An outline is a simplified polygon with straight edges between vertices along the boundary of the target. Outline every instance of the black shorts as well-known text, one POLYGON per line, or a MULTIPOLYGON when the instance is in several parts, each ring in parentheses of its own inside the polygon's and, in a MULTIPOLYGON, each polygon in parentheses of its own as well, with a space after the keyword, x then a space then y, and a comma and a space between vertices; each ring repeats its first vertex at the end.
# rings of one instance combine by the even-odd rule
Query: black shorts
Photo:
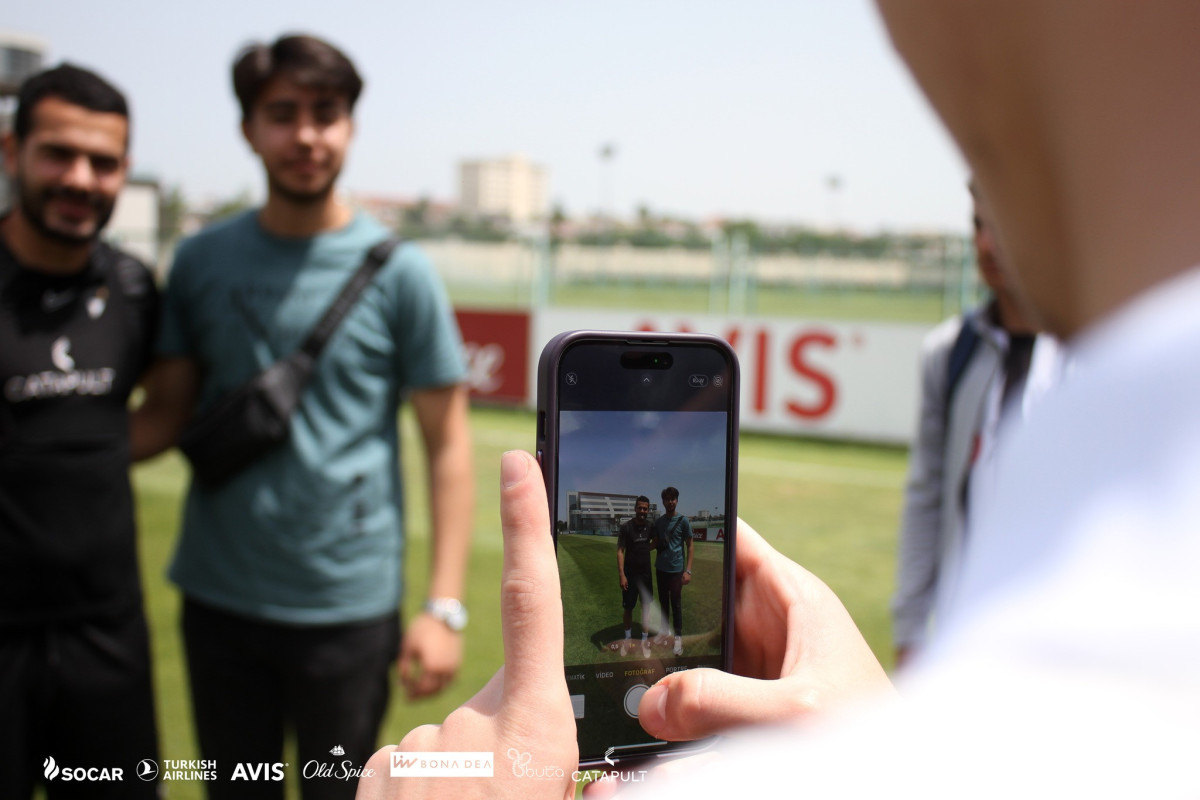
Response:
POLYGON ((394 612, 382 618, 353 623, 296 626, 245 617, 207 605, 185 596, 182 622, 197 738, 202 759, 216 761, 218 777, 205 783, 210 800, 221 798, 284 798, 284 783, 265 784, 233 780, 232 770, 239 763, 282 763, 287 732, 294 734, 297 762, 286 768, 297 777, 305 800, 355 797, 356 782, 344 780, 341 765, 346 762, 359 769, 375 751, 380 727, 388 706, 391 667, 399 651, 401 629, 399 613, 394 612), (340 747, 338 755, 330 753, 333 745, 340 747))
POLYGON ((648 570, 644 572, 625 573, 628 581, 628 588, 622 590, 622 607, 630 611, 636 606, 638 599, 642 597, 643 607, 652 601, 653 596, 651 572, 648 570))
POLYGON ((142 759, 159 761, 147 629, 140 605, 111 618, 49 623, 18 629, 0 629, 0 767, 0 798, 30 798, 36 783, 44 783, 49 798, 156 798, 158 782, 138 780, 135 769, 142 759), (62 772, 94 768, 96 777, 108 770, 107 777, 96 780, 66 780, 62 772))

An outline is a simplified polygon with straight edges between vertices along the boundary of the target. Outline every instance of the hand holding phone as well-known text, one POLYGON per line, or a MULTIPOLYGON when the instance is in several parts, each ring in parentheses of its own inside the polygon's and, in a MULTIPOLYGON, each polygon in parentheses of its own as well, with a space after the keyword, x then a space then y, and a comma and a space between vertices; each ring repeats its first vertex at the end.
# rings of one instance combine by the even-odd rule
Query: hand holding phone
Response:
MULTIPOLYGON (((500 594, 506 664, 485 687, 439 725, 424 725, 411 731, 399 745, 382 748, 368 761, 357 791, 360 799, 445 797, 531 800, 572 797, 579 751, 572 734, 576 727, 563 669, 563 610, 544 485, 529 454, 505 453, 502 469, 501 510, 505 552, 500 594), (466 752, 492 753, 495 761, 492 779, 394 777, 390 772, 393 754, 466 752)), ((642 700, 641 710, 648 727, 659 737, 684 739, 716 733, 728 727, 776 721, 875 691, 890 691, 890 683, 839 600, 820 580, 778 553, 749 528, 744 528, 738 567, 738 610, 742 622, 737 638, 736 668, 745 677, 707 672, 703 682, 694 681, 700 671, 681 671, 655 686, 642 700), (667 693, 660 715, 657 692, 667 693)))
POLYGON ((642 701, 640 721, 649 732, 664 740, 696 739, 747 726, 783 723, 847 706, 866 697, 893 693, 890 681, 839 598, 820 579, 771 547, 754 529, 739 520, 736 596, 734 600, 735 632, 733 674, 704 669, 674 673, 651 688, 642 701))
POLYGON ((561 334, 546 346, 539 365, 538 444, 557 548, 564 613, 564 664, 576 720, 581 766, 613 766, 619 761, 658 755, 681 747, 648 734, 637 721, 642 696, 664 676, 701 667, 729 670, 732 657, 731 593, 734 585, 738 372, 736 356, 724 341, 707 335, 587 332, 561 334))

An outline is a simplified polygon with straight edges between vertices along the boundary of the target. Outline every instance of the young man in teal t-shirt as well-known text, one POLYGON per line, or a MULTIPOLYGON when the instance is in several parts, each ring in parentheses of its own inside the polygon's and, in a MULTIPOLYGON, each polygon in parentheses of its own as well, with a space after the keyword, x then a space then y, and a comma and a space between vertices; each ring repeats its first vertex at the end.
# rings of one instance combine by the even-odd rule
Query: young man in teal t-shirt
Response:
POLYGON ((680 492, 674 486, 669 486, 660 492, 666 513, 654 521, 657 541, 656 575, 661 613, 661 635, 668 636, 672 620, 674 634, 673 651, 675 655, 682 655, 682 587, 691 582, 693 550, 692 545, 693 533, 688 518, 676 512, 680 492))
MULTIPOLYGON (((171 576, 184 592, 184 633, 201 756, 220 764, 212 796, 223 796, 234 764, 281 762, 285 724, 295 730, 305 797, 354 795, 353 782, 315 775, 323 763, 361 767, 372 752, 387 703, 390 665, 399 657, 399 675, 411 698, 435 693, 451 681, 460 664, 465 611, 461 603, 472 513, 473 485, 461 343, 449 305, 432 266, 413 245, 397 246, 331 337, 292 417, 288 440, 217 489, 191 485, 171 576), (403 593, 403 519, 397 417, 402 396, 410 399, 424 440, 429 468, 433 542, 428 601, 401 636, 398 609, 403 593)), ((180 245, 167 288, 165 318, 147 401, 135 423, 135 455, 144 456, 170 445, 194 407, 200 411, 300 345, 371 248, 389 234, 380 224, 340 203, 333 191, 354 131, 352 112, 363 83, 351 62, 333 46, 312 37, 294 36, 245 48, 232 69, 245 139, 262 161, 269 189, 263 207, 219 223, 180 245)))

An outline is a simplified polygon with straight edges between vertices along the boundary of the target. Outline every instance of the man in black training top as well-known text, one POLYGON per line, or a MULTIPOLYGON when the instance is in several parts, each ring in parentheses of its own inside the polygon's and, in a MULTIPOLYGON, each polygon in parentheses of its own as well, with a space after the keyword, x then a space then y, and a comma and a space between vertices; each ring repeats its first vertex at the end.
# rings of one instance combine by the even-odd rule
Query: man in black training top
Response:
POLYGON ((635 502, 635 515, 620 526, 616 553, 622 594, 624 637, 621 647, 621 655, 627 654, 629 641, 632 637, 632 612, 640 597, 642 610, 642 626, 641 635, 643 656, 648 656, 650 652, 648 633, 650 610, 653 594, 650 553, 656 544, 654 530, 648 519, 649 511, 649 499, 645 496, 638 496, 635 502))
POLYGON ((693 550, 692 545, 693 533, 688 519, 685 515, 676 513, 679 496, 678 488, 670 486, 662 490, 661 495, 666 513, 656 520, 655 527, 657 542, 656 575, 661 613, 661 633, 665 636, 669 634, 669 621, 674 621, 674 640, 673 651, 675 655, 682 655, 682 587, 691 582, 693 550))
POLYGON ((39 779, 45 780, 47 797, 156 797, 157 785, 133 775, 139 760, 158 760, 147 634, 138 574, 134 516, 128 472, 130 457, 127 399, 146 365, 159 302, 151 276, 141 262, 98 241, 126 178, 129 137, 128 105, 119 91, 91 72, 65 64, 29 78, 20 89, 13 131, 4 140, 5 167, 14 184, 13 206, 0 218, 0 697, 0 798, 30 798, 39 779), (83 768, 88 779, 65 781, 83 768))

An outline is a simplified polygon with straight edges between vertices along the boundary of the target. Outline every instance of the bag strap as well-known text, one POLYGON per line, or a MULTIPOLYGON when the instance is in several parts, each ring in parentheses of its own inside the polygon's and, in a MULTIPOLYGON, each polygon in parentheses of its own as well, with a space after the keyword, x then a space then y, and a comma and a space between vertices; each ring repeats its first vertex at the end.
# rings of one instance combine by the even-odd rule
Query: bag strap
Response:
POLYGON ((671 537, 678 533, 679 527, 682 523, 683 514, 679 514, 667 532, 668 537, 671 537))
POLYGON ((949 419, 951 406, 954 396, 973 354, 980 340, 980 334, 976 329, 971 315, 964 315, 960 329, 951 350, 947 367, 947 383, 944 406, 946 419, 949 419))
POLYGON ((368 252, 360 266, 343 287, 341 291, 299 349, 315 361, 327 342, 338 326, 354 305, 379 268, 385 263, 394 249, 401 243, 399 239, 389 237, 373 246, 368 252))

